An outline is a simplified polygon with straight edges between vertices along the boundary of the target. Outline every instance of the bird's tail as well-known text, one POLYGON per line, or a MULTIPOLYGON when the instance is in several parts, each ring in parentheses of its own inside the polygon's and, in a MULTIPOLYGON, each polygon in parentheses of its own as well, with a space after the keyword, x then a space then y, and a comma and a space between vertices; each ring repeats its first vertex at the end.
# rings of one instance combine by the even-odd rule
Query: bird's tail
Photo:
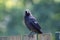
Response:
POLYGON ((41 32, 40 30, 39 34, 43 34, 42 30, 41 32))
POLYGON ((44 33, 40 30, 39 29, 38 34, 42 34, 44 33))

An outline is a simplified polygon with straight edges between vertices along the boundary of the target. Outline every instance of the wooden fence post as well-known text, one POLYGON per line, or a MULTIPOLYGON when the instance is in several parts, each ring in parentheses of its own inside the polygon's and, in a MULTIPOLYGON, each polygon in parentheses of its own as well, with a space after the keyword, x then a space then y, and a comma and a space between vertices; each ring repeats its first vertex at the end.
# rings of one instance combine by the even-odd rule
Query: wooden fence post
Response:
POLYGON ((5 36, 0 36, 0 40, 7 40, 7 37, 5 36))
POLYGON ((52 35, 50 34, 39 34, 38 36, 38 40, 52 40, 52 37, 51 39, 52 35))
POLYGON ((37 40, 37 36, 35 35, 32 37, 27 36, 29 35, 24 35, 23 39, 24 37, 24 40, 37 40))
POLYGON ((21 36, 8 36, 8 40, 21 40, 21 36))

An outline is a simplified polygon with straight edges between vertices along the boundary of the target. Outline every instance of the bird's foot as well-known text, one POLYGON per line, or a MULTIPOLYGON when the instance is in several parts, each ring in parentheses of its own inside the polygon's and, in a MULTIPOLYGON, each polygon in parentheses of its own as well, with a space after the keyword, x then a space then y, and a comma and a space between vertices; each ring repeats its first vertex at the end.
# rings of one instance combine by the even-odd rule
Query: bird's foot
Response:
POLYGON ((33 38, 35 36, 33 35, 28 35, 28 37, 33 38))

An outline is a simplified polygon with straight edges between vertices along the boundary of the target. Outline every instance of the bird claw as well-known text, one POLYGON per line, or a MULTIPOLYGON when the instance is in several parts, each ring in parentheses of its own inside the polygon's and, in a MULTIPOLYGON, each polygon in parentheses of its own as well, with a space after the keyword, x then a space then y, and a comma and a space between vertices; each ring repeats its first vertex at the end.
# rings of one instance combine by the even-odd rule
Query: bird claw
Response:
POLYGON ((28 35, 28 37, 33 38, 35 36, 31 35, 28 35))

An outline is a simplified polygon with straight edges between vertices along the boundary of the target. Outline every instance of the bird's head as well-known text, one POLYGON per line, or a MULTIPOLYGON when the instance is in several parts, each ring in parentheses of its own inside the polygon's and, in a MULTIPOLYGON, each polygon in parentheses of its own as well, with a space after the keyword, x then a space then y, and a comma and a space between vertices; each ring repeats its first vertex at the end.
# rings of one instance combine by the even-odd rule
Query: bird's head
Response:
POLYGON ((27 16, 31 15, 31 13, 29 9, 26 9, 25 12, 26 17, 27 16))

